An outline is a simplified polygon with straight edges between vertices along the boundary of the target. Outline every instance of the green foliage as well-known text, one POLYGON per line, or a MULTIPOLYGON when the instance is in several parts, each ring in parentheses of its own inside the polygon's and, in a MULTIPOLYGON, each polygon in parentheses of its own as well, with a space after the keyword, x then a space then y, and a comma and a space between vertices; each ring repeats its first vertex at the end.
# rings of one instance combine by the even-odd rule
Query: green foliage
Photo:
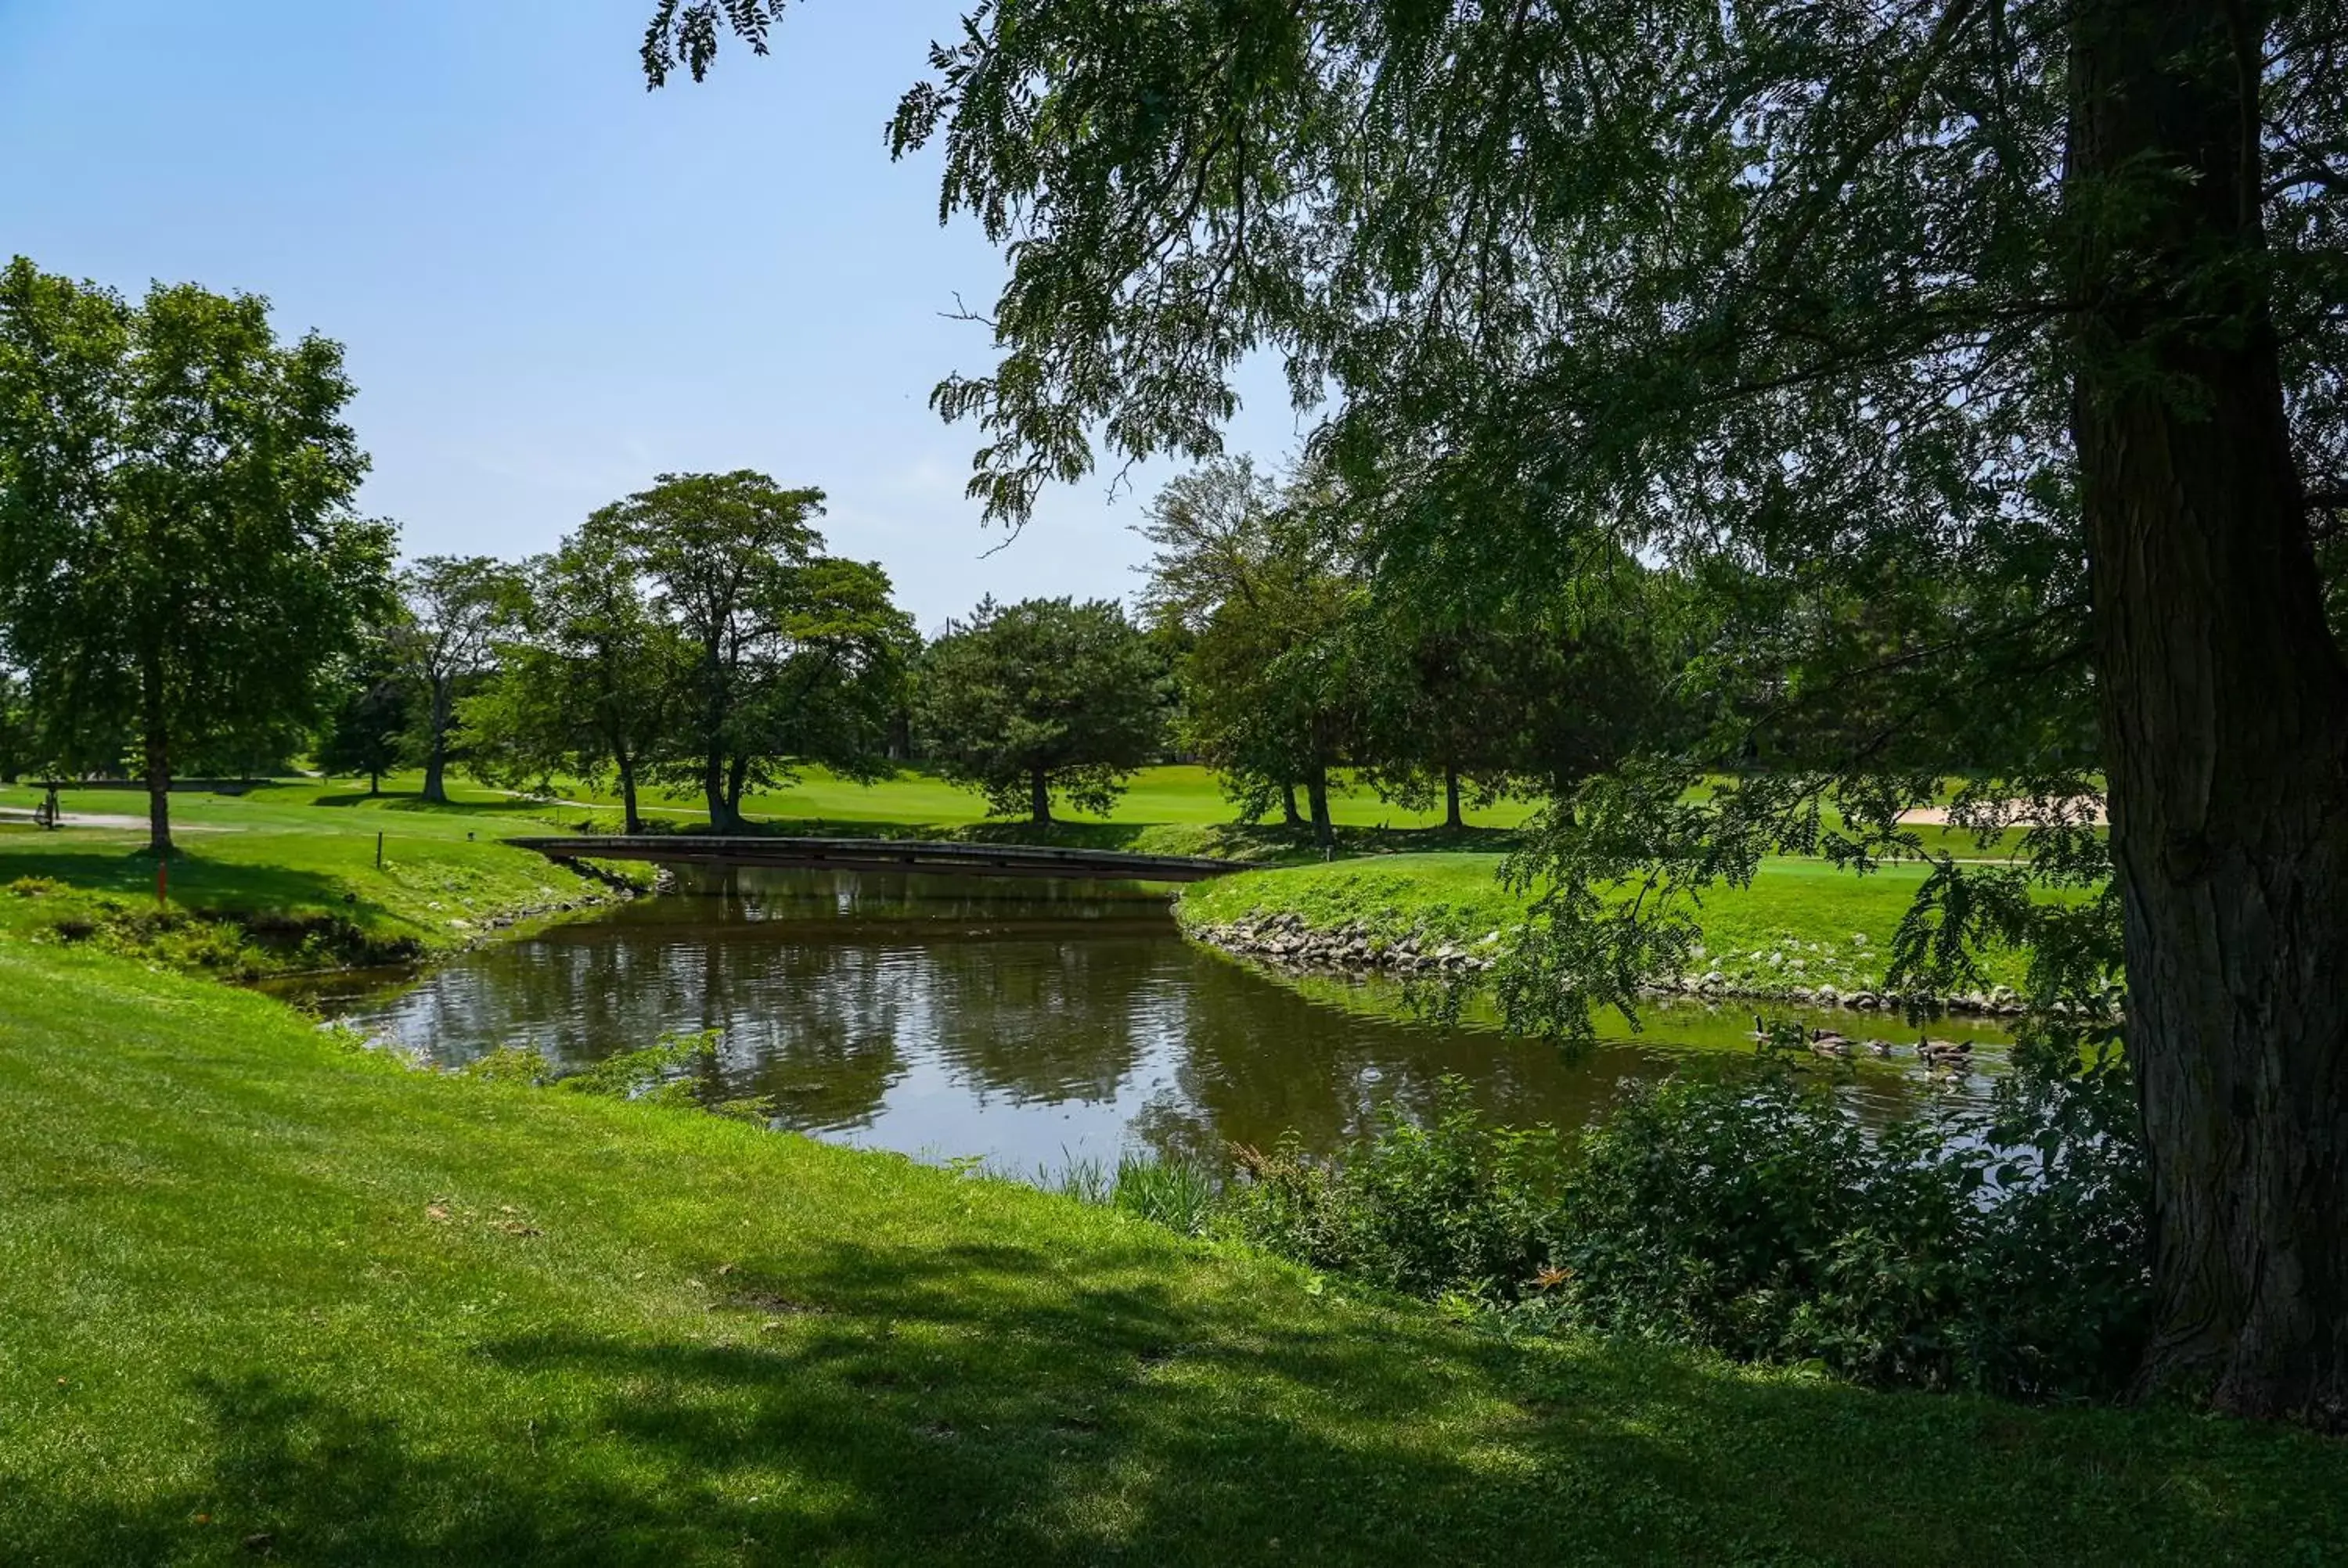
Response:
POLYGON ((621 796, 624 832, 641 832, 638 778, 671 739, 693 669, 680 629, 658 614, 649 600, 638 561, 608 516, 601 514, 553 552, 525 567, 528 589, 500 627, 497 670, 482 690, 461 704, 460 716, 473 773, 494 783, 544 789, 556 774, 567 774, 593 784, 615 784, 621 796))
POLYGON ((1115 1173, 1110 1202, 1115 1208, 1184 1236, 1205 1236, 1215 1225, 1222 1188, 1215 1176, 1193 1163, 1127 1153, 1121 1155, 1115 1173))
POLYGON ((654 1046, 613 1054, 580 1071, 557 1080, 558 1086, 569 1091, 622 1100, 649 1099, 667 1104, 697 1105, 703 1101, 697 1084, 711 1070, 724 1031, 715 1029, 694 1032, 664 1034, 654 1046))
POLYGON ((169 845, 167 780, 208 750, 250 753, 255 736, 279 736, 313 715, 321 667, 354 645, 360 623, 385 602, 392 530, 350 509, 367 463, 341 415, 352 394, 339 346, 315 335, 281 344, 263 299, 159 283, 136 305, 108 290, 43 273, 20 256, 0 273, 0 660, 26 673, 27 763, 70 771, 116 769, 132 747, 152 794, 155 848, 169 845))
POLYGON ((1029 600, 1004 608, 984 600, 968 621, 954 623, 925 651, 915 689, 913 719, 918 743, 943 777, 983 794, 993 815, 1027 814, 1036 823, 1049 822, 1051 797, 1063 794, 1082 809, 1104 816, 1113 809, 1128 778, 1155 758, 1163 740, 1166 680, 1159 653, 1114 601, 1063 599, 1029 600))
POLYGON ((327 912, 141 907, 110 896, 76 896, 51 883, 34 935, 38 939, 89 945, 106 952, 166 967, 241 981, 337 968, 386 967, 420 958, 423 945, 415 938, 370 932, 344 916, 327 912))
POLYGON ((1181 668, 1184 743, 1218 770, 1244 815, 1252 821, 1280 801, 1293 822, 1295 788, 1304 787, 1315 834, 1325 845, 1332 838, 1329 796, 1333 773, 1355 747, 1366 709, 1392 691, 1391 659, 1366 622, 1367 593, 1345 556, 1345 540, 1323 498, 1303 481, 1283 490, 1243 459, 1206 465, 1169 483, 1154 501, 1143 533, 1155 548, 1144 605, 1159 628, 1179 634, 1188 649, 1181 668))
POLYGON ((541 1052, 528 1047, 504 1046, 463 1065, 458 1071, 467 1077, 486 1081, 535 1087, 553 1081, 552 1066, 541 1052))
POLYGON ((412 723, 408 690, 394 660, 377 640, 375 645, 328 671, 330 697, 312 752, 312 762, 328 775, 359 775, 368 779, 371 792, 379 788, 382 776, 400 765, 412 723))
POLYGON ((1545 1255, 1541 1222, 1558 1186, 1564 1146, 1548 1129, 1516 1131, 1485 1127, 1468 1104, 1465 1083, 1450 1082, 1429 1124, 1420 1125, 1396 1109, 1385 1112, 1376 1130, 1353 1145, 1337 1165, 1317 1162, 1288 1143, 1272 1152, 1241 1151, 1242 1182, 1229 1197, 1231 1222, 1250 1240, 1313 1265, 1355 1274, 1385 1287, 1432 1297, 1460 1291, 1497 1300, 1509 1299, 1541 1267, 1545 1255))
POLYGON ((873 778, 888 773, 887 743, 913 634, 908 619, 891 602, 888 579, 878 566, 826 556, 811 520, 822 511, 819 489, 784 490, 765 475, 741 470, 725 474, 664 475, 651 487, 598 512, 590 529, 613 538, 651 587, 654 610, 667 620, 682 648, 671 725, 648 774, 659 782, 700 789, 715 827, 738 826, 745 791, 788 784, 799 764, 819 764, 847 777, 873 778))
POLYGON ((1518 1327, 1576 1327, 1699 1345, 1742 1359, 1818 1363, 1864 1382, 1978 1389, 2034 1397, 2116 1394, 2145 1341, 2149 1303, 2144 1173, 2123 1078, 2043 1055, 1988 1118, 1920 1117, 1869 1133, 1835 1102, 1830 1083, 1783 1062, 1725 1080, 1673 1080, 1636 1089, 1612 1116, 1569 1139, 1550 1131, 1488 1128, 1453 1096, 1424 1127, 1394 1116, 1332 1163, 1286 1150, 1245 1156, 1246 1181, 1226 1201, 1240 1234, 1288 1255, 1426 1297, 1468 1296, 1505 1310, 1518 1327))
POLYGON ((423 798, 437 803, 447 801, 445 772, 458 745, 458 703, 489 675, 494 664, 497 630, 524 602, 527 591, 521 574, 507 563, 488 556, 433 556, 416 560, 399 575, 402 611, 388 621, 380 635, 407 686, 407 705, 411 719, 407 750, 424 767, 423 798))

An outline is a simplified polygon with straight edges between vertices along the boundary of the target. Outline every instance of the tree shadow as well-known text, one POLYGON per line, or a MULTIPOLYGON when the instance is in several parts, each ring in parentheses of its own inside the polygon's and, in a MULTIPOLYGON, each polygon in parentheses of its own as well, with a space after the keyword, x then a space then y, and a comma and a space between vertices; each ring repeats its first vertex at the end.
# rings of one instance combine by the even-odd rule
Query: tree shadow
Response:
MULTIPOLYGON (((251 912, 311 907, 352 913, 382 911, 363 900, 347 899, 345 884, 326 873, 213 857, 199 848, 175 847, 168 866, 168 893, 174 906, 251 912)), ((153 901, 157 882, 158 861, 145 848, 110 853, 93 845, 48 848, 12 842, 2 863, 8 877, 45 877, 87 893, 153 901)))
POLYGON ((459 800, 436 803, 424 800, 419 792, 388 790, 370 794, 365 789, 318 793, 308 804, 331 809, 368 806, 382 810, 460 816, 487 815, 530 818, 544 811, 552 804, 516 798, 484 801, 459 800))
MULTIPOLYGON (((1902 1562, 1966 1563, 2128 1560, 2129 1542, 2165 1542, 2160 1561, 2229 1561, 2247 1547, 2237 1498, 2212 1502, 2180 1444, 2111 1452, 2091 1411, 2073 1420, 1977 1400, 1886 1398, 1825 1382, 1752 1379, 1638 1347, 1507 1343, 1365 1305, 1279 1317, 1241 1284, 1205 1300, 1169 1286, 1163 1243, 1070 1263, 1036 1247, 971 1245, 922 1250, 851 1245, 706 1272, 712 1334, 593 1332, 551 1325, 486 1337, 472 1348, 493 1421, 454 1424, 384 1378, 365 1399, 324 1392, 304 1369, 197 1378, 206 1460, 200 1479, 144 1501, 28 1511, 11 1547, 30 1563, 162 1562, 252 1553, 287 1561, 376 1564, 844 1560, 887 1563, 1902 1562), (1888 1484, 1868 1452, 1933 1464, 1921 1484, 1888 1484)), ((2348 1480, 2348 1462, 2329 1462, 2304 1482, 2348 1480)), ((2290 1520, 2311 1541, 2340 1521, 2290 1520)), ((2274 1458, 2315 1451, 2279 1437, 2274 1458)))

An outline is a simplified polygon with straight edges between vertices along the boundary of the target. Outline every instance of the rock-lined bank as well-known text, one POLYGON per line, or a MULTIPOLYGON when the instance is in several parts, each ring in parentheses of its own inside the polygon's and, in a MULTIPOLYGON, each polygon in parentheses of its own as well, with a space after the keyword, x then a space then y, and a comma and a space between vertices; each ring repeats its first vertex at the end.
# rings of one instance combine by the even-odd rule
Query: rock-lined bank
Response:
MULTIPOLYGON (((1257 913, 1226 924, 1183 922, 1189 938, 1241 957, 1293 968, 1384 973, 1411 977, 1474 975, 1497 963, 1505 938, 1498 929, 1469 944, 1434 941, 1414 933, 1393 938, 1355 923, 1333 929, 1315 928, 1295 913, 1257 913)), ((1945 997, 1914 997, 1885 989, 1844 989, 1829 984, 1754 984, 1715 969, 1669 979, 1641 988, 1644 995, 1745 999, 1896 1012, 1913 1002, 1933 1009, 1992 1017, 2017 1017, 2025 1010, 2018 995, 2006 987, 1945 997)))

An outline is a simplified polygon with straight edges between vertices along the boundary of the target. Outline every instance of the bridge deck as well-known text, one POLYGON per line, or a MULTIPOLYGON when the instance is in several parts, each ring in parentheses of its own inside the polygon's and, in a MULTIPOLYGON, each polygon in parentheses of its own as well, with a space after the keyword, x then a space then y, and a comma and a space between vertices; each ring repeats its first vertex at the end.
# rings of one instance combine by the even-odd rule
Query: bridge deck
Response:
POLYGON ((1200 857, 1157 856, 1079 848, 892 839, 656 835, 517 837, 505 842, 557 859, 636 860, 665 864, 1080 879, 1194 882, 1246 868, 1237 863, 1200 857))

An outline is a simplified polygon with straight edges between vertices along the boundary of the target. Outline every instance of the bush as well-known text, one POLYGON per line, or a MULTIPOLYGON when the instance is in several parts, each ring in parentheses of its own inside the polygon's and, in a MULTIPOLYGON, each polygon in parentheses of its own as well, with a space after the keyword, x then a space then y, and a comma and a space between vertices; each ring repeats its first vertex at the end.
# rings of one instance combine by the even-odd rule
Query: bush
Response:
POLYGON ((1454 1097, 1427 1128, 1392 1120, 1334 1163, 1313 1162, 1292 1149, 1242 1156, 1245 1183, 1228 1198, 1229 1217, 1242 1234, 1276 1252, 1423 1296, 1472 1296, 1524 1327, 1569 1327, 1694 1344, 1746 1359, 1819 1363, 1858 1380, 2044 1397, 2115 1392, 2132 1367, 2147 1325, 2141 1161, 2128 1127, 2125 1084, 2109 1070, 2017 1075, 1990 1117, 1923 1116, 1869 1133, 1814 1075, 1771 1063, 1752 1080, 1671 1081, 1637 1090, 1611 1120, 1567 1140, 1545 1129, 1516 1133, 1485 1127, 1454 1097))
POLYGON ((714 1029, 696 1032, 664 1034, 651 1047, 614 1054, 574 1074, 555 1080, 557 1086, 570 1091, 615 1099, 645 1100, 686 1107, 704 1103, 703 1083, 714 1077, 716 1052, 724 1031, 714 1029))
POLYGON ((1463 1292, 1508 1300, 1546 1263, 1540 1217, 1556 1200, 1567 1146, 1550 1128, 1514 1131, 1486 1127, 1467 1102, 1464 1083, 1446 1081, 1434 1121, 1421 1127, 1390 1108, 1373 1136, 1355 1143, 1337 1163, 1316 1163, 1286 1141, 1272 1153, 1239 1152, 1244 1182, 1228 1196, 1229 1218, 1242 1235, 1268 1248, 1314 1265, 1360 1276, 1389 1288, 1428 1296, 1463 1292))

